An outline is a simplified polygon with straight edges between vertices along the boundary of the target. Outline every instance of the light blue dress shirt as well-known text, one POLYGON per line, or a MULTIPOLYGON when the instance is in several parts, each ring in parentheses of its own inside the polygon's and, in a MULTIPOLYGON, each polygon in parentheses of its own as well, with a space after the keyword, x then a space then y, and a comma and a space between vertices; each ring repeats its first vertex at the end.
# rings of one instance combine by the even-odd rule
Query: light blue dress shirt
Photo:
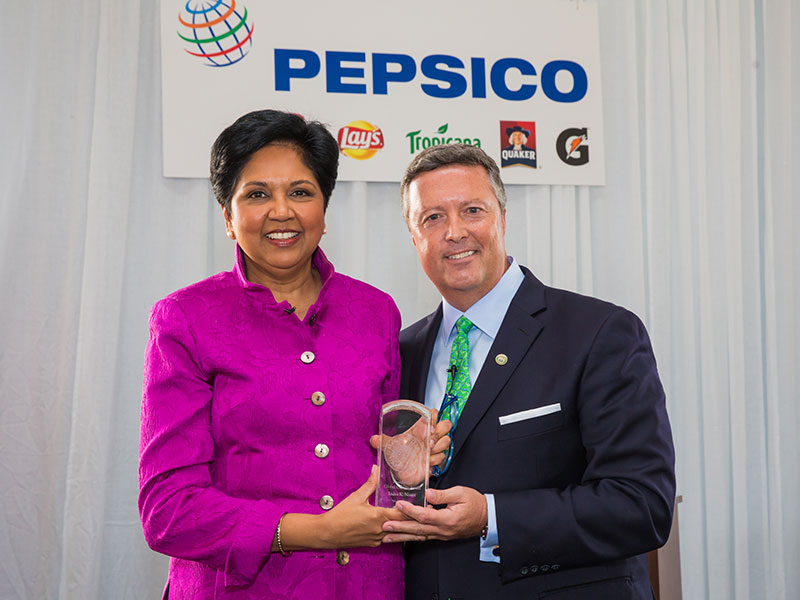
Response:
MULTIPOLYGON (((475 325, 468 333, 470 352, 469 362, 470 380, 473 386, 476 381, 512 300, 524 280, 524 276, 518 264, 512 257, 508 257, 510 265, 493 289, 463 313, 443 299, 443 318, 434 345, 426 388, 425 406, 439 410, 443 400, 447 379, 447 372, 452 345, 456 335, 454 324, 462 314, 475 325)), ((500 559, 492 554, 492 549, 499 543, 493 494, 487 493, 488 529, 487 539, 481 541, 480 561, 500 563, 500 559)))

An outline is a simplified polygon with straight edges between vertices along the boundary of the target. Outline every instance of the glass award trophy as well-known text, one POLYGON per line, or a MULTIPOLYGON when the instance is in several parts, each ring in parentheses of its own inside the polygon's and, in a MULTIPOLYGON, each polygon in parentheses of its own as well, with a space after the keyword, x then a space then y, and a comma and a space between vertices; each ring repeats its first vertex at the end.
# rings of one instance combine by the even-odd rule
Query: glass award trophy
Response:
POLYGON ((431 427, 431 411, 420 403, 408 400, 398 400, 386 404, 382 407, 379 432, 380 444, 378 451, 379 481, 376 493, 375 505, 382 507, 393 507, 396 501, 404 500, 420 506, 426 506, 425 493, 428 487, 429 474, 431 427))

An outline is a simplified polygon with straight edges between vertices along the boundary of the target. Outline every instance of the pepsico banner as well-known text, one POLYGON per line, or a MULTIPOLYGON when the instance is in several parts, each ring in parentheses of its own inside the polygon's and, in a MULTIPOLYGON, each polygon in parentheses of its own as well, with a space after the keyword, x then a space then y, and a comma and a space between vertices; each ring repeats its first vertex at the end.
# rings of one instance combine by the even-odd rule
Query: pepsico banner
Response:
POLYGON ((247 111, 269 108, 287 110, 327 124, 341 150, 339 180, 398 182, 407 164, 420 151, 435 144, 464 143, 482 147, 498 164, 506 184, 552 184, 603 185, 605 176, 597 6, 594 0, 510 0, 490 8, 483 2, 405 0, 401 9, 390 9, 383 3, 349 0, 327 3, 271 2, 267 0, 161 0, 162 91, 164 176, 170 177, 207 177, 210 146, 221 130, 247 111))

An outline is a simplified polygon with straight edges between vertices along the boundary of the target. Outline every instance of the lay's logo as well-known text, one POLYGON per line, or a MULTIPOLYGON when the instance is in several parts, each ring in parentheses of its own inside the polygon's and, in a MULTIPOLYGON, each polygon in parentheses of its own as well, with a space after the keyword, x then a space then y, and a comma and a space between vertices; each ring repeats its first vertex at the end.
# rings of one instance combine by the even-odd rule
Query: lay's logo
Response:
POLYGON ((338 133, 338 142, 340 150, 345 155, 358 160, 367 160, 376 154, 376 152, 384 147, 384 140, 382 131, 377 127, 368 122, 361 120, 355 120, 340 129, 338 133))

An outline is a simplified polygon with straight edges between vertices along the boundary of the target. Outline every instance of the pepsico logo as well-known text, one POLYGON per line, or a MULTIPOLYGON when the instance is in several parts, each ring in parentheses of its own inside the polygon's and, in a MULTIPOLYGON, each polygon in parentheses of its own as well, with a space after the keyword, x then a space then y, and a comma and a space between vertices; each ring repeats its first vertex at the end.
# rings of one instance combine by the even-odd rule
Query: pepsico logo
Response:
POLYGON ((181 27, 177 32, 179 37, 189 45, 185 50, 188 54, 204 59, 206 65, 216 67, 229 66, 238 62, 246 56, 252 44, 251 38, 255 27, 251 21, 248 25, 248 10, 243 6, 237 10, 237 0, 188 0, 183 11, 177 16, 181 27))
POLYGON ((352 158, 359 160, 365 160, 370 158, 376 154, 378 150, 384 147, 383 133, 379 128, 363 120, 355 120, 340 129, 338 133, 338 141, 339 147, 342 153, 352 158))

